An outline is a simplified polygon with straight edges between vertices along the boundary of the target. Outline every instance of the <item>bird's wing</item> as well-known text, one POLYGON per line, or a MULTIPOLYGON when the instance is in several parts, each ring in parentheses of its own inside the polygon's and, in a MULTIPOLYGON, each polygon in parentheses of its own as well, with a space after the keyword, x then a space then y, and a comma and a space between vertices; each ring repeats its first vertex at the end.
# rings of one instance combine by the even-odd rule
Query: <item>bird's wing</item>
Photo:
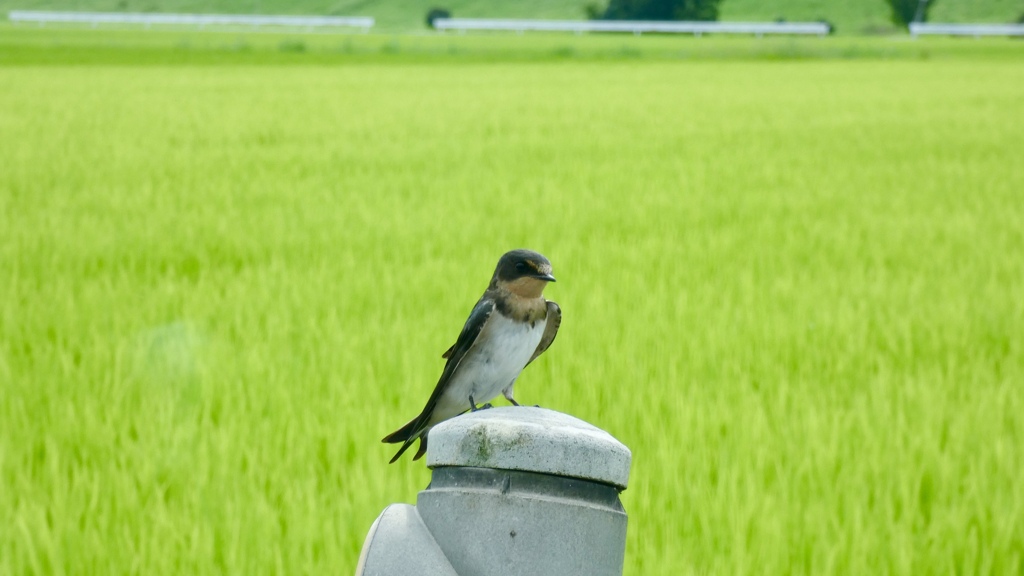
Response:
POLYGON ((561 319, 561 310, 557 303, 548 300, 547 305, 547 315, 545 329, 544 333, 535 351, 527 364, 528 365, 545 351, 553 343, 560 325, 561 319))
POLYGON ((477 339, 495 307, 493 300, 483 297, 476 305, 470 314, 456 342, 444 355, 447 361, 442 373, 418 420, 419 427, 425 425, 429 419, 437 402, 462 361, 475 344, 477 339))

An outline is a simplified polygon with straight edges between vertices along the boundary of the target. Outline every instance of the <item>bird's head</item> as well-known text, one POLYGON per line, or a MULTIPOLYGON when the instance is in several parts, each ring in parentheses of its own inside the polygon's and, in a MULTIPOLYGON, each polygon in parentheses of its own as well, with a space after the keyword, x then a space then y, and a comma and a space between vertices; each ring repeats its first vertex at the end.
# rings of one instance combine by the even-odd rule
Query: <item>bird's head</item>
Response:
POLYGON ((547 283, 555 281, 552 271, 551 263, 542 255, 534 251, 519 249, 505 253, 499 260, 492 279, 492 286, 505 288, 516 295, 527 298, 533 298, 540 297, 547 283))

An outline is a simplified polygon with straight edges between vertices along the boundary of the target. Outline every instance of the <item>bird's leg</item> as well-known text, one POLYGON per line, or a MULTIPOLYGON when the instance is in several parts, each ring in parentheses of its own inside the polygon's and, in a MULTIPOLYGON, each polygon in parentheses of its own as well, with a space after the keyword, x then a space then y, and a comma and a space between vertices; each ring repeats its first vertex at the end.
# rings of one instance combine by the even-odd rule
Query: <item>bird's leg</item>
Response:
POLYGON ((503 395, 509 402, 515 406, 520 406, 519 402, 516 402, 513 396, 513 392, 515 381, 515 377, 510 384, 502 391, 503 395))
MULTIPOLYGON (((507 389, 504 394, 504 397, 512 404, 517 407, 523 406, 517 402, 513 397, 510 389, 507 389)), ((535 405, 533 406, 539 408, 539 405, 535 405)))
POLYGON ((489 402, 479 407, 476 404, 472 395, 470 395, 469 399, 471 407, 471 412, 475 412, 480 410, 492 408, 493 407, 489 402))

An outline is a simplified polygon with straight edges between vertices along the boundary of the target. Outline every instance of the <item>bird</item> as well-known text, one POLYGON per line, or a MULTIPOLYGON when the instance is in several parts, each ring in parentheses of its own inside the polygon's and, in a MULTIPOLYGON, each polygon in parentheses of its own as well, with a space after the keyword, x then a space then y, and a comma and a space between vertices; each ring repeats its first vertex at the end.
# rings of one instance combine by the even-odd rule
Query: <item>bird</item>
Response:
POLYGON ((429 430, 438 423, 463 413, 491 407, 489 402, 501 393, 512 405, 519 406, 513 395, 514 384, 523 369, 549 348, 554 340, 561 322, 561 310, 558 304, 542 297, 547 283, 556 282, 549 259, 534 251, 518 248, 501 255, 486 291, 473 308, 455 343, 442 355, 447 361, 434 389, 420 414, 400 428, 382 439, 383 443, 403 443, 389 463, 395 463, 417 438, 420 443, 413 460, 418 460, 426 453, 429 430), (478 407, 478 401, 487 403, 478 407))

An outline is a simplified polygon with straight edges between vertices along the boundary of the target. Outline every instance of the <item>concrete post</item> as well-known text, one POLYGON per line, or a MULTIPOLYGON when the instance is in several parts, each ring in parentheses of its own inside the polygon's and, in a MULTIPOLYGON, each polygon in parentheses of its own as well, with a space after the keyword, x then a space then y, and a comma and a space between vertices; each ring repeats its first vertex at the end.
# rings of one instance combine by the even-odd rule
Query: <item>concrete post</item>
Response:
POLYGON ((622 575, 627 518, 618 496, 627 486, 631 457, 630 451, 607 433, 571 416, 540 408, 512 407, 477 411, 448 420, 430 431, 426 464, 433 470, 430 485, 418 495, 416 506, 392 505, 383 512, 368 533, 356 575, 509 576, 527 574, 542 576, 597 575, 622 575))

